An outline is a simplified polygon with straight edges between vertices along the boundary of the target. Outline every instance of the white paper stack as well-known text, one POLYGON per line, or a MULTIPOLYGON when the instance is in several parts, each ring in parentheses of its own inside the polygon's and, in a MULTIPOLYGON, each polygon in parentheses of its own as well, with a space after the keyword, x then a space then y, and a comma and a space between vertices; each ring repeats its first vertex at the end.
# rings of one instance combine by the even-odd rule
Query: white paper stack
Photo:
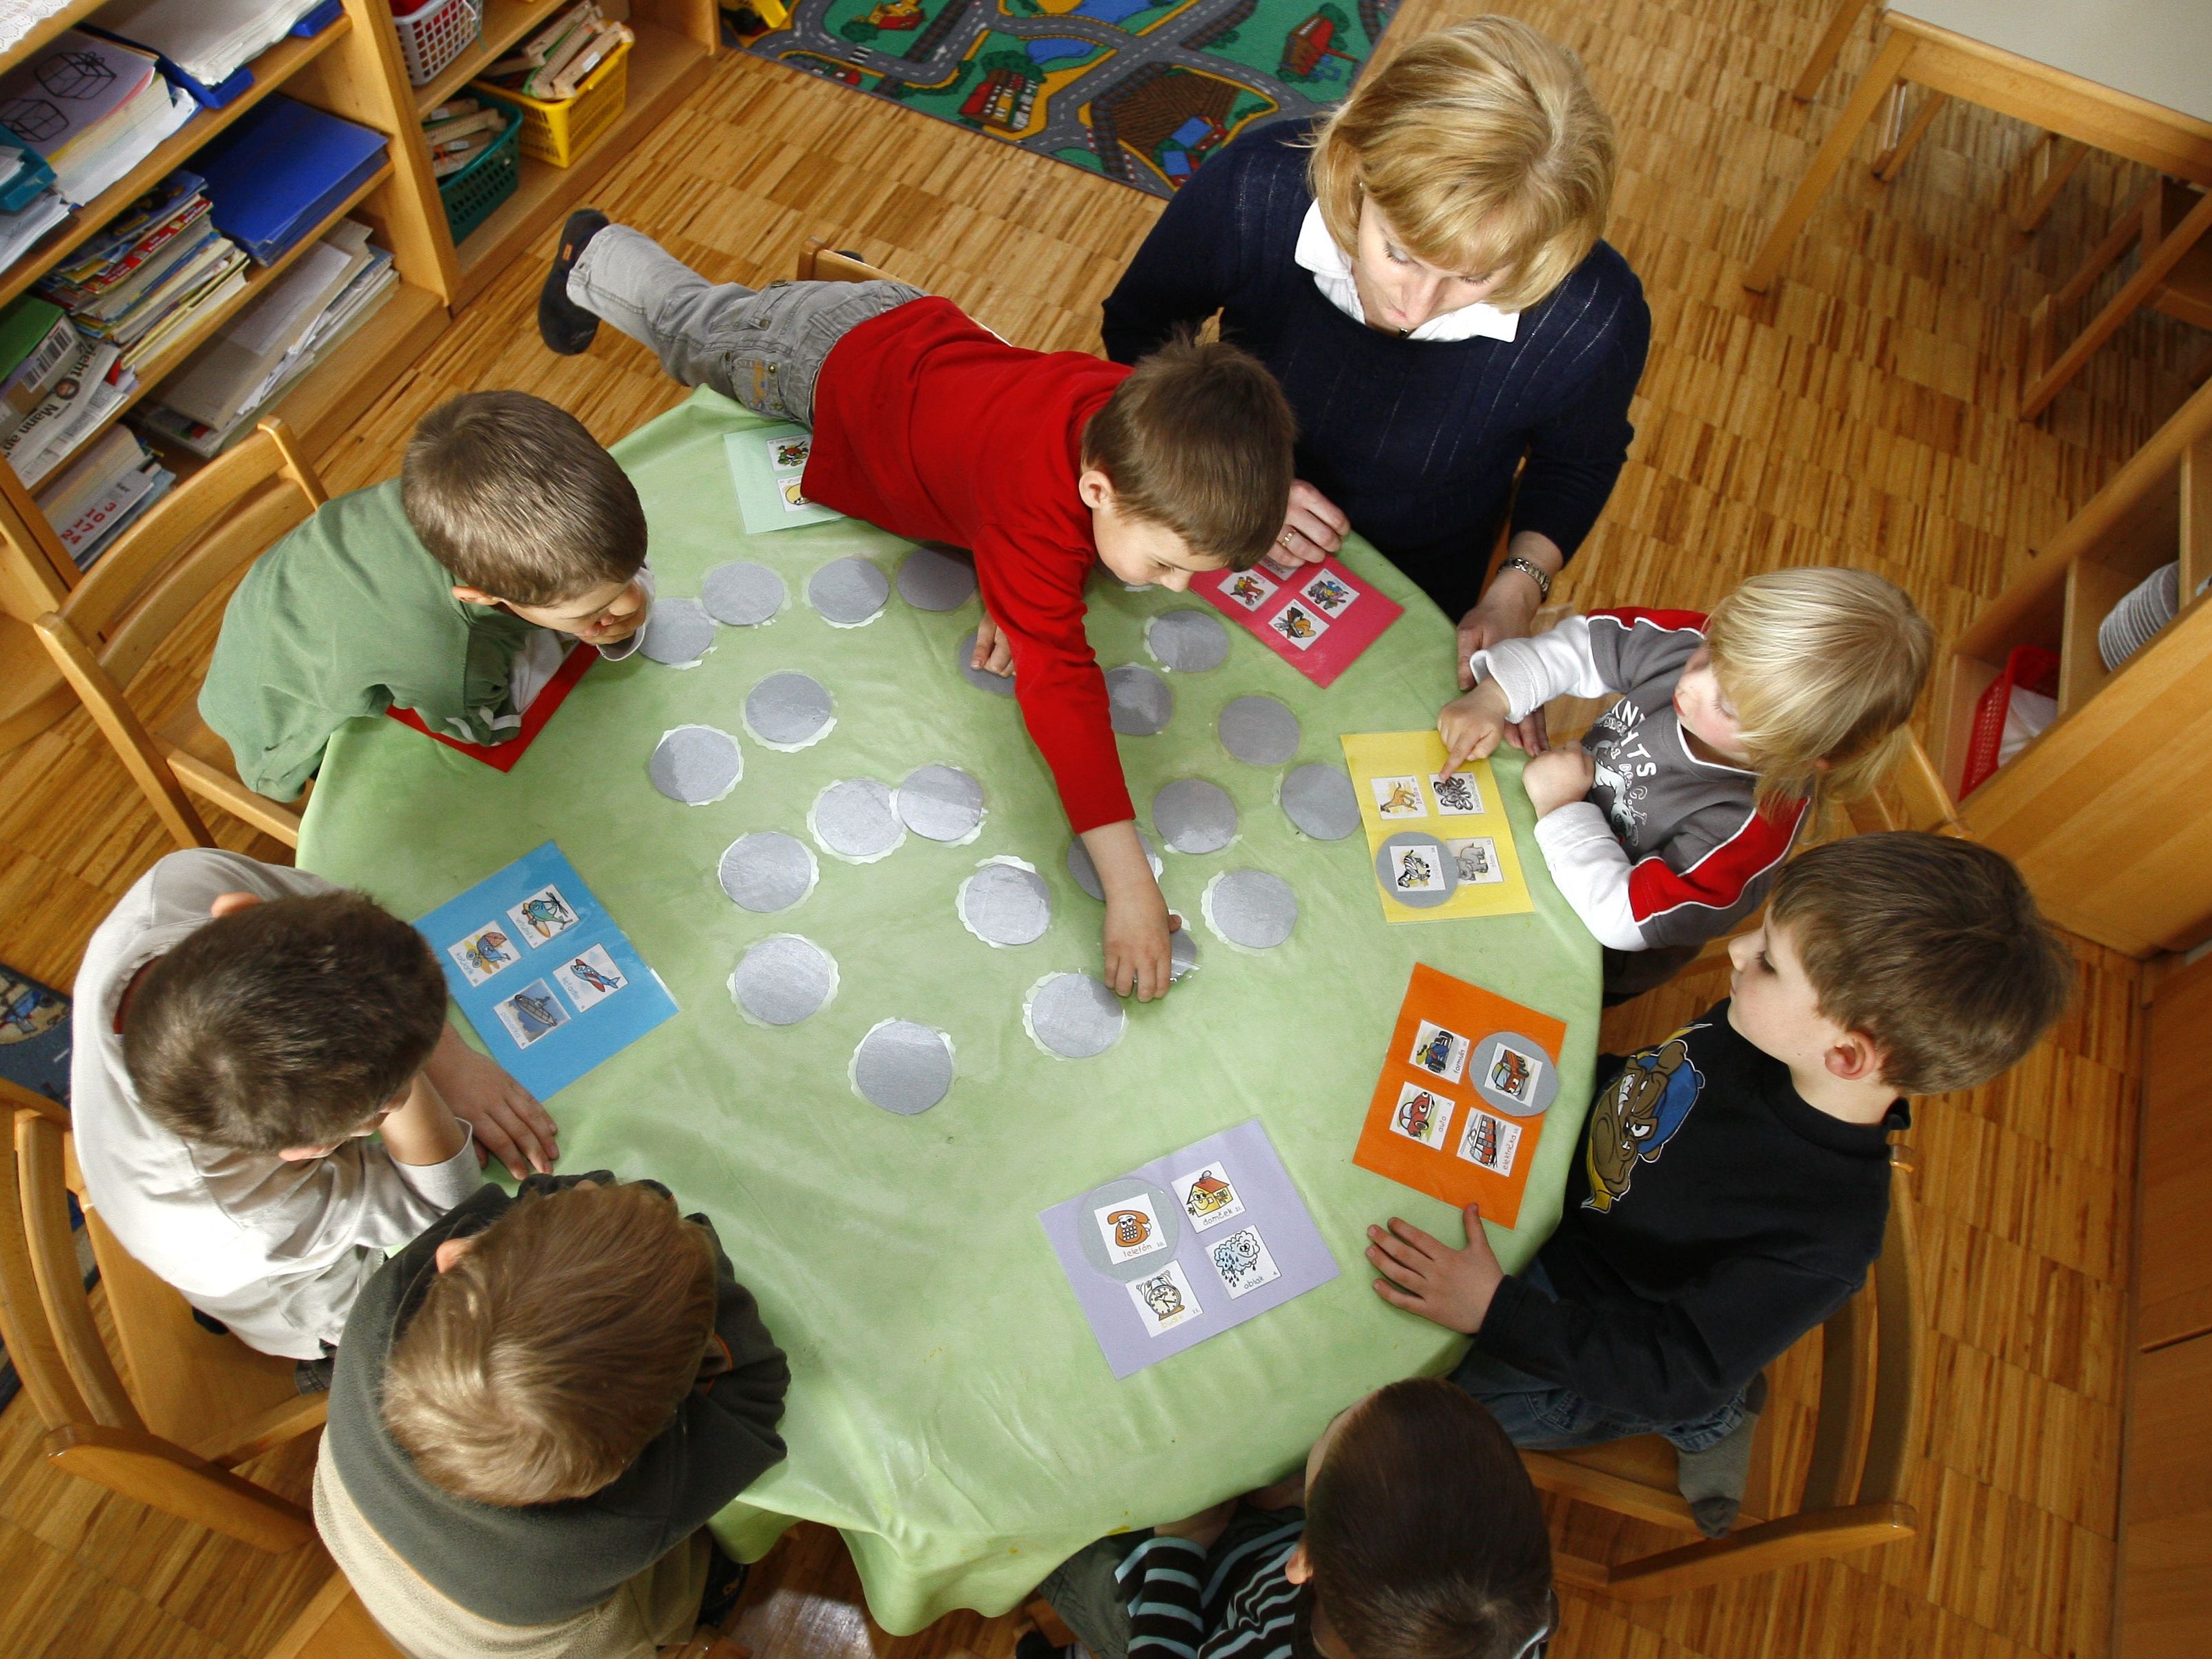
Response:
POLYGON ((100 27, 157 53, 204 87, 213 88, 286 35, 321 0, 112 0, 96 16, 100 27))
POLYGON ((158 74, 153 55, 73 29, 65 31, 0 80, 0 122, 43 157, 56 173, 55 190, 72 206, 82 207, 123 178, 162 142, 186 123, 198 107, 188 95, 174 89, 158 74))
POLYGON ((37 496, 38 504, 79 568, 87 568, 119 535, 174 484, 175 474, 162 466, 134 433, 120 426, 112 429, 37 496))
POLYGON ((122 354, 114 345, 87 338, 70 329, 70 340, 44 382, 31 413, 0 438, 0 454, 4 454, 24 484, 34 487, 69 456, 85 435, 114 410, 137 383, 126 372, 108 383, 122 354))

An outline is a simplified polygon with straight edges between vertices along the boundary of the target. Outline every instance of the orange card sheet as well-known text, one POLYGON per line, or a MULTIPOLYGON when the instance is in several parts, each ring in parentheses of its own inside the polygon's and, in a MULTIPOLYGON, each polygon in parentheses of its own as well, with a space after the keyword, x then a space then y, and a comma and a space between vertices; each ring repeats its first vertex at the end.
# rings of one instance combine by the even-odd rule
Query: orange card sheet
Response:
POLYGON ((1354 1157, 1355 1164, 1455 1205, 1480 1204, 1484 1218, 1508 1228, 1516 1224, 1521 1200, 1547 1116, 1558 1089, 1559 1056, 1567 1030, 1559 1020, 1422 964, 1415 964, 1354 1157))

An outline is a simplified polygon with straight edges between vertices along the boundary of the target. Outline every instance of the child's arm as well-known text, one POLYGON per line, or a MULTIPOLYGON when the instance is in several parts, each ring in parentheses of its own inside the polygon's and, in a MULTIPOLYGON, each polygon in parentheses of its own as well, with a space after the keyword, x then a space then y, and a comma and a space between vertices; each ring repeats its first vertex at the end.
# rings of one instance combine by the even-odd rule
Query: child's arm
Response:
POLYGON ((1607 948, 1629 951, 1698 945, 1720 936, 1759 906, 1788 853, 1805 808, 1801 804, 1778 821, 1746 808, 1707 809, 1694 814, 1668 836, 1664 857, 1655 853, 1632 863, 1600 807, 1581 798, 1589 788, 1588 775, 1565 799, 1548 792, 1571 785, 1564 768, 1545 768, 1548 755, 1529 763, 1523 780, 1538 812, 1537 840, 1554 882, 1595 937, 1607 948))
POLYGON ((449 1022, 423 1071, 456 1119, 470 1126, 482 1151, 498 1158, 518 1181, 532 1172, 550 1173, 559 1155, 556 1125, 533 1096, 494 1061, 469 1047, 449 1022))
POLYGON ((1469 759, 1480 759, 1493 750, 1507 726, 1521 721, 1559 696, 1596 696, 1625 689, 1609 683, 1594 653, 1589 618, 1569 615, 1545 634, 1504 641, 1474 653, 1468 665, 1477 680, 1474 689, 1443 707, 1437 726, 1446 744, 1448 774, 1469 759))
POLYGON ((1116 994, 1127 995, 1133 990, 1139 1000, 1152 1000, 1164 994, 1171 980, 1171 939, 1181 920, 1170 913, 1132 819, 1085 830, 1080 837, 1097 869, 1104 894, 1107 911, 1103 939, 1105 980, 1116 994))

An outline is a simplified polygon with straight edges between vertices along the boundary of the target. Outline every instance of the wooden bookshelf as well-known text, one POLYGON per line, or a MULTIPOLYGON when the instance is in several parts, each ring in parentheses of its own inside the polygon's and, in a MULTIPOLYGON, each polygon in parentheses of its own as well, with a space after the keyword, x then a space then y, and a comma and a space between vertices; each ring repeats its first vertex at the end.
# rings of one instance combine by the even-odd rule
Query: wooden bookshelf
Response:
POLYGON ((425 117, 492 64, 508 55, 512 47, 558 13, 572 0, 485 0, 480 38, 429 82, 414 92, 417 114, 425 117))
POLYGON ((1939 727, 1945 783, 1957 796, 1977 704, 2016 646, 2038 646, 2059 654, 2058 713, 2051 724, 1958 805, 1970 833, 2017 861, 2047 913, 2066 928, 2136 957, 2188 949, 2212 936, 2212 817, 2202 805, 2212 782, 2212 592, 2197 592, 2212 572, 2212 385, 2201 389, 1978 616, 1955 645, 1944 669, 1939 727), (2117 669, 2106 669, 2097 647, 2098 627, 2122 597, 2163 566, 2179 561, 2180 604, 2177 616, 2117 669))

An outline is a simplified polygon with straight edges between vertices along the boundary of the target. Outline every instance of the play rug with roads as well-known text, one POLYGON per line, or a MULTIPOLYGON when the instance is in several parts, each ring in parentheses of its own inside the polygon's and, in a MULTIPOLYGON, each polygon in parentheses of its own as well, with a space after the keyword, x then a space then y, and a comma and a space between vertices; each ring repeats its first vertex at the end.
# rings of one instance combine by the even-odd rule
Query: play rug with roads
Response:
POLYGON ((794 0, 785 24, 752 40, 750 51, 1161 196, 1168 196, 1243 127, 1278 116, 1307 116, 1341 100, 1380 38, 1398 0, 794 0))

